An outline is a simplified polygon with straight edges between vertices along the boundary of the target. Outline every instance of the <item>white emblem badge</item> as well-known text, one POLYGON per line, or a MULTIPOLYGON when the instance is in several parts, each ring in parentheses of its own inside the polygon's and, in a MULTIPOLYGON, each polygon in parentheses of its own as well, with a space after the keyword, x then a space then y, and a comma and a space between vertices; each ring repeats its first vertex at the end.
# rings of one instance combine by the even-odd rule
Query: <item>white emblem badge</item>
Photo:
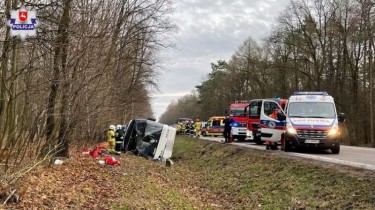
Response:
POLYGON ((18 10, 13 10, 10 12, 11 16, 10 20, 7 20, 7 24, 11 29, 11 36, 19 36, 23 42, 27 37, 37 36, 36 35, 36 28, 39 24, 37 19, 36 18, 36 12, 34 11, 29 11, 23 6, 18 10))

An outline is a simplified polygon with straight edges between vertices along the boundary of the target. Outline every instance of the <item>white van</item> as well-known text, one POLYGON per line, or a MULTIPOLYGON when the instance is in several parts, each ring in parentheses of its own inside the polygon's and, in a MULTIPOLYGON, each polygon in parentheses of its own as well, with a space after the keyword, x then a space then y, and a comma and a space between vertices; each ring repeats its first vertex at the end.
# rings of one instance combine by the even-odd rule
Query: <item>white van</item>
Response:
POLYGON ((332 96, 331 96, 326 92, 295 92, 288 100, 288 102, 284 111, 277 102, 264 100, 261 111, 260 120, 261 140, 271 142, 280 142, 282 151, 289 151, 293 148, 311 147, 321 149, 330 149, 333 154, 340 154, 340 137, 339 122, 345 122, 345 114, 341 113, 337 116, 335 103, 332 96), (277 115, 271 114, 277 112, 277 115))
POLYGON ((281 138, 281 149, 285 151, 289 151, 293 148, 310 147, 321 149, 330 149, 333 154, 339 154, 340 150, 340 139, 341 137, 339 127, 339 122, 344 122, 345 118, 344 112, 337 116, 334 100, 335 99, 326 92, 295 92, 289 99, 285 111, 287 115, 279 114, 280 121, 285 119, 286 125, 286 129, 281 138))

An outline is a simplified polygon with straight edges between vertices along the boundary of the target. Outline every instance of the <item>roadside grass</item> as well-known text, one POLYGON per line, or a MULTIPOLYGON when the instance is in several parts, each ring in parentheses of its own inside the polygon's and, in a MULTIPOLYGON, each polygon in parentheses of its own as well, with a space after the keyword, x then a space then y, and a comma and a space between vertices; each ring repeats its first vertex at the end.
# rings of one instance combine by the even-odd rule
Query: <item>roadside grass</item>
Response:
POLYGON ((205 204, 199 200, 195 200, 193 195, 188 194, 181 188, 179 183, 184 179, 179 172, 167 167, 160 162, 153 161, 142 157, 138 157, 133 155, 129 155, 123 175, 118 181, 120 196, 121 198, 112 203, 111 209, 204 209, 205 204))
POLYGON ((197 180, 201 187, 206 187, 225 198, 221 205, 225 207, 237 209, 318 209, 375 209, 375 176, 373 172, 323 163, 320 167, 316 162, 312 164, 308 161, 266 151, 259 151, 202 140, 198 140, 187 137, 177 136, 175 145, 173 158, 179 167, 187 167, 193 172, 197 173, 197 180))
POLYGON ((375 209, 375 172, 362 170, 314 161, 310 161, 287 156, 283 153, 279 153, 241 148, 235 146, 181 136, 177 136, 173 153, 173 167, 167 167, 163 162, 150 160, 130 153, 123 154, 115 157, 121 161, 121 166, 110 166, 98 164, 98 160, 88 156, 81 156, 78 150, 73 158, 65 160, 64 164, 58 165, 41 166, 20 180, 18 184, 17 191, 20 198, 19 202, 10 202, 5 206, 0 203, 0 209, 179 209, 271 209, 375 209))

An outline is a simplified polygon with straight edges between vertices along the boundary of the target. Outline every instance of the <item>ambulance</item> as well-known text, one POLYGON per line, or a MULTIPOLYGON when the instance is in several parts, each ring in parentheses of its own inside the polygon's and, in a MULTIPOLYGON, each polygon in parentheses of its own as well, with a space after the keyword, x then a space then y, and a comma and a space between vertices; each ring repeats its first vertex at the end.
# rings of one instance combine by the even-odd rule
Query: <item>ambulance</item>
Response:
POLYGON ((307 147, 321 149, 330 149, 333 154, 339 154, 340 150, 340 141, 341 137, 339 127, 339 122, 344 122, 345 118, 344 113, 337 115, 334 98, 324 91, 319 91, 317 92, 295 92, 289 99, 285 111, 273 104, 278 110, 277 118, 272 118, 267 114, 274 110, 273 108, 266 110, 266 106, 262 109, 261 118, 261 136, 262 140, 273 142, 277 142, 280 141, 282 150, 289 151, 293 148, 298 148, 307 147))
MULTIPOLYGON (((262 126, 260 122, 261 116, 266 122, 273 121, 278 124, 281 131, 285 130, 285 123, 277 121, 274 115, 278 109, 284 110, 285 107, 288 101, 287 99, 283 99, 278 97, 274 98, 262 99, 254 99, 250 101, 248 109, 247 139, 251 140, 260 145, 264 143, 265 137, 261 138, 261 128, 262 126)), ((265 132, 267 128, 267 123, 263 123, 263 131, 265 132)), ((263 135, 268 135, 267 133, 263 135)))
POLYGON ((223 135, 224 129, 224 122, 225 116, 212 116, 214 117, 210 117, 206 124, 202 129, 202 130, 201 134, 204 136, 214 136, 214 137, 223 135))

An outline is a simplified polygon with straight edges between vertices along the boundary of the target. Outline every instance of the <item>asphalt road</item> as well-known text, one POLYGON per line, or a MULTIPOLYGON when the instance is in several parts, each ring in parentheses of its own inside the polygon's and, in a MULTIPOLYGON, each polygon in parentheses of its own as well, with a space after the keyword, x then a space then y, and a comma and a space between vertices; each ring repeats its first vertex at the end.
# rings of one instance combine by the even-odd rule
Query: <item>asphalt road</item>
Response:
MULTIPOLYGON (((330 150, 322 151, 306 151, 286 152, 279 150, 273 152, 282 153, 293 156, 309 159, 319 160, 320 161, 332 163, 344 165, 375 171, 375 148, 368 148, 349 146, 345 146, 341 145, 340 154, 331 154, 330 150)), ((237 146, 250 148, 260 150, 266 150, 266 145, 257 145, 251 142, 239 142, 235 141, 230 144, 237 145, 237 146)), ((220 142, 224 141, 224 137, 200 137, 203 139, 220 142)))

